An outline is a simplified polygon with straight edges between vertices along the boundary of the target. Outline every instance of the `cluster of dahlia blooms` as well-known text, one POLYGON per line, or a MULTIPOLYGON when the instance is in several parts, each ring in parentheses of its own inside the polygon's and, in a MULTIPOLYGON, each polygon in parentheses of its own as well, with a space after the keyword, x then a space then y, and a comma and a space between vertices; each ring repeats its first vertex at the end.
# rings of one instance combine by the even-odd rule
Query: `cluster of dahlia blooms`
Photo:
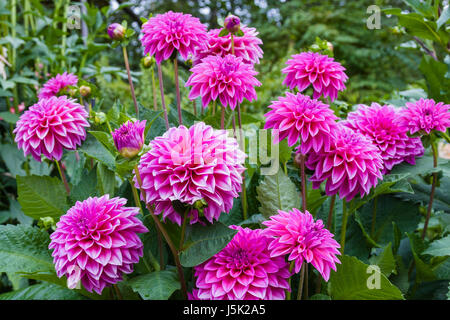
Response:
POLYGON ((175 202, 185 206, 192 223, 197 222, 199 215, 199 209, 193 205, 198 201, 207 203, 202 213, 208 221, 218 220, 221 213, 230 211, 233 205, 233 199, 237 197, 241 191, 242 175, 245 169, 243 165, 246 155, 240 150, 236 139, 227 136, 227 132, 223 130, 216 130, 200 121, 189 128, 182 126, 170 128, 163 136, 157 137, 150 143, 150 150, 141 157, 138 168, 142 181, 141 187, 135 177, 135 185, 142 190, 141 197, 147 204, 155 205, 155 214, 163 214, 163 219, 167 218, 176 223, 181 224, 183 214, 173 206, 175 202))
POLYGON ((59 95, 63 95, 67 94, 67 90, 69 86, 74 86, 78 84, 78 80, 77 76, 71 73, 64 72, 63 74, 59 74, 54 77, 50 79, 45 83, 41 89, 38 94, 38 99, 45 99, 53 97, 59 95))

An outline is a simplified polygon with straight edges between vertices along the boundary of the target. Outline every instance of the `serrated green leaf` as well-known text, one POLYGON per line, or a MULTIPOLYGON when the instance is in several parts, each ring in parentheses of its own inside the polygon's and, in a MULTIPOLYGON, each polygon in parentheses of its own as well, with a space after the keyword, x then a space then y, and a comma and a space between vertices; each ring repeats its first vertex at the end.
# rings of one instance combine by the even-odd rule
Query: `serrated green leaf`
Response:
POLYGON ((82 300, 86 298, 74 291, 67 288, 62 287, 58 285, 46 283, 40 283, 18 290, 10 292, 5 293, 0 295, 0 300, 82 300))
POLYGON ((87 156, 93 158, 98 161, 106 165, 109 169, 114 170, 115 168, 115 157, 104 147, 102 143, 101 143, 95 138, 90 134, 79 150, 83 152, 87 156))
POLYGON ((131 287, 133 291, 138 293, 145 300, 165 300, 169 299, 173 292, 180 289, 180 283, 177 278, 177 274, 170 270, 163 270, 149 273, 148 274, 136 277, 128 281, 128 283, 131 287))
POLYGON ((115 172, 110 170, 104 165, 100 163, 99 163, 97 167, 97 187, 98 189, 100 194, 109 194, 111 198, 114 196, 115 184, 115 172))
POLYGON ((450 235, 447 236, 441 239, 433 241, 431 244, 422 254, 427 254, 433 256, 439 257, 440 256, 450 256, 450 235))
POLYGON ((385 247, 384 247, 380 253, 371 257, 370 262, 371 264, 378 265, 380 268, 382 273, 387 277, 389 277, 392 273, 396 275, 396 263, 395 258, 393 254, 391 242, 385 247))

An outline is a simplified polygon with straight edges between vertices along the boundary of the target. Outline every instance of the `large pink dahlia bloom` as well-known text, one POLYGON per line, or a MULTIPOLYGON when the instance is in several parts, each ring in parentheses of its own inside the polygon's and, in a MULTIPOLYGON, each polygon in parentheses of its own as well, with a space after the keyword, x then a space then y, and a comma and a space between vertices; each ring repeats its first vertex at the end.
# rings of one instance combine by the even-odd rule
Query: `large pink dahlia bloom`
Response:
POLYGON ((50 98, 57 95, 62 94, 62 95, 67 94, 64 90, 69 86, 76 86, 78 81, 77 76, 71 73, 64 72, 63 74, 58 74, 54 77, 50 79, 45 83, 41 89, 38 94, 38 99, 43 99, 50 98))
POLYGON ((383 164, 381 154, 378 148, 367 138, 363 135, 338 123, 335 133, 333 141, 330 145, 330 151, 322 150, 316 153, 310 153, 305 164, 310 169, 315 171, 310 179, 313 184, 313 188, 319 188, 320 184, 326 180, 325 191, 328 196, 338 193, 340 198, 350 200, 360 192, 361 197, 370 192, 371 188, 377 185, 378 180, 383 178, 381 171, 383 164))
POLYGON ((316 152, 323 148, 329 149, 332 131, 336 125, 335 121, 337 118, 329 106, 317 100, 298 93, 295 95, 287 92, 285 97, 281 97, 269 106, 272 110, 264 115, 267 119, 264 128, 267 129, 272 128, 278 130, 278 142, 286 138, 289 146, 295 145, 301 139, 301 144, 300 149, 302 154, 306 154, 312 149, 316 152))
POLYGON ((195 267, 196 287, 191 298, 203 300, 283 300, 285 296, 285 290, 290 290, 289 284, 287 280, 290 276, 289 266, 283 257, 273 257, 270 248, 272 239, 264 234, 260 229, 254 230, 233 226, 238 232, 225 248, 208 260, 200 265, 195 267))
MULTIPOLYGON (((263 43, 261 39, 257 37, 258 33, 255 28, 251 28, 246 26, 241 26, 241 31, 245 34, 242 36, 234 36, 234 54, 238 57, 242 58, 243 62, 249 64, 258 64, 263 55, 263 51, 260 46, 263 43)), ((194 57, 194 64, 200 63, 202 59, 210 55, 217 55, 223 57, 232 53, 231 34, 221 37, 219 35, 222 29, 213 29, 208 32, 208 39, 206 48, 199 48, 194 57)))
POLYGON ((144 133, 146 124, 146 120, 141 121, 136 121, 134 122, 128 121, 120 126, 120 127, 111 133, 115 145, 119 153, 123 156, 129 158, 133 157, 138 154, 144 144, 144 133))
POLYGON ((338 242, 333 239, 333 235, 324 226, 322 220, 314 221, 313 217, 308 211, 302 212, 295 208, 289 212, 279 210, 277 215, 271 216, 269 220, 262 223, 268 227, 263 233, 275 239, 269 244, 269 250, 271 250, 271 257, 278 257, 288 255, 288 260, 295 262, 295 272, 298 273, 302 267, 303 261, 310 263, 315 267, 327 282, 332 268, 336 272, 336 263, 341 263, 336 256, 340 254, 339 250, 340 246, 338 242))
POLYGON ((139 208, 125 207, 127 200, 122 198, 115 198, 109 199, 109 195, 105 195, 99 198, 88 198, 82 202, 78 202, 61 217, 56 230, 50 237, 51 241, 49 248, 54 249, 53 254, 55 267, 58 277, 67 276, 69 288, 75 288, 79 282, 91 293, 93 289, 100 295, 104 287, 114 284, 122 280, 122 273, 130 274, 133 270, 133 264, 137 263, 143 255, 143 245, 137 233, 144 233, 149 231, 136 216, 139 212, 139 208))
POLYGON ((313 98, 317 99, 322 95, 325 97, 330 97, 331 101, 334 101, 337 97, 338 91, 342 91, 346 88, 345 83, 349 77, 344 72, 346 69, 338 62, 334 61, 334 59, 328 56, 313 52, 305 52, 293 55, 286 63, 288 66, 281 71, 287 75, 283 82, 287 86, 292 90, 296 87, 301 92, 312 85, 314 91, 313 98))
MULTIPOLYGON (((237 198, 241 190, 242 176, 244 169, 245 154, 240 150, 236 139, 227 136, 227 132, 223 130, 216 130, 202 122, 199 122, 189 128, 183 126, 170 128, 163 136, 157 137, 150 143, 150 150, 142 156, 138 167, 142 182, 142 189, 145 193, 145 202, 149 204, 155 204, 155 214, 163 214, 163 219, 167 218, 181 225, 183 215, 173 208, 173 204, 180 203, 191 208, 189 215, 192 224, 197 221, 199 214, 197 208, 190 207, 200 200, 206 203, 203 213, 208 221, 217 220, 222 212, 229 212, 233 205, 233 198, 237 198)), ((136 186, 139 186, 135 177, 136 186)))
POLYGON ((85 127, 90 127, 87 120, 88 114, 84 107, 73 100, 63 96, 40 100, 26 111, 21 116, 13 132, 16 134, 15 140, 19 149, 23 149, 25 156, 31 154, 37 161, 41 162, 41 153, 51 160, 61 160, 63 149, 74 150, 86 137, 85 127))
POLYGON ((224 57, 216 56, 209 56, 202 60, 202 62, 194 66, 191 70, 192 74, 184 86, 193 86, 188 96, 192 100, 200 96, 202 99, 202 104, 205 109, 211 100, 215 101, 218 97, 220 102, 224 107, 229 106, 233 111, 238 103, 242 103, 244 98, 251 101, 258 99, 254 87, 262 85, 254 76, 257 74, 252 65, 243 63, 241 58, 236 57, 232 55, 228 55, 224 57))
POLYGON ((422 98, 414 103, 406 103, 406 108, 402 109, 401 116, 401 124, 408 130, 411 135, 418 132, 424 134, 430 134, 432 130, 445 132, 448 127, 450 127, 450 105, 441 102, 437 103, 432 99, 424 99, 422 98))
POLYGON ((348 114, 347 120, 342 123, 348 127, 361 133, 371 140, 380 150, 383 161, 383 168, 382 173, 384 174, 390 171, 394 165, 398 164, 404 161, 414 165, 416 157, 424 155, 424 148, 419 137, 409 137, 405 128, 400 125, 400 113, 393 106, 387 105, 381 106, 376 103, 372 103, 371 106, 359 105, 357 110, 348 114))
POLYGON ((167 59, 171 56, 174 50, 177 50, 186 61, 191 53, 193 56, 198 47, 203 48, 207 40, 206 26, 201 23, 199 19, 188 14, 170 11, 163 14, 159 14, 149 19, 142 27, 143 36, 140 41, 144 47, 144 54, 154 55, 155 59, 158 64, 167 59))

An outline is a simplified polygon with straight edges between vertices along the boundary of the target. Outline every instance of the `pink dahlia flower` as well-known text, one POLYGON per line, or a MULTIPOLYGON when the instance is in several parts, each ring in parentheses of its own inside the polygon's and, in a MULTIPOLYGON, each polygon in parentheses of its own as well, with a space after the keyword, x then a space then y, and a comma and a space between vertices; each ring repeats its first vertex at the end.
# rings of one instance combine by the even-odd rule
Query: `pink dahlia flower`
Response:
POLYGON ((85 127, 90 127, 87 119, 88 115, 84 107, 72 100, 64 96, 40 100, 23 113, 17 122, 14 130, 15 138, 19 149, 23 149, 25 156, 31 154, 37 161, 41 162, 41 153, 50 160, 60 160, 64 149, 71 150, 75 150, 86 137, 85 127))
POLYGON ((133 270, 133 264, 137 263, 143 255, 143 245, 137 233, 144 233, 149 231, 136 216, 139 212, 139 208, 125 207, 127 200, 119 197, 109 199, 109 195, 105 195, 99 198, 91 197, 82 202, 78 202, 61 217, 56 230, 50 237, 51 241, 48 249, 54 249, 53 254, 55 267, 58 277, 67 276, 68 287, 74 289, 79 282, 90 292, 94 291, 100 294, 105 287, 121 281, 123 273, 130 274, 133 270))
POLYGON ((411 135, 418 132, 422 134, 430 134, 432 130, 445 132, 448 127, 450 127, 450 105, 441 102, 437 103, 432 99, 421 99, 413 103, 406 103, 406 108, 402 110, 401 115, 402 117, 401 122, 402 126, 408 130, 411 135))
POLYGON ((381 154, 378 148, 368 139, 363 135, 348 128, 340 124, 335 129, 335 133, 333 141, 330 145, 330 151, 322 150, 316 153, 310 153, 305 164, 310 169, 315 171, 310 179, 313 184, 313 188, 319 188, 320 184, 326 180, 325 191, 328 196, 338 193, 341 199, 345 198, 350 200, 360 193, 361 197, 369 193, 371 188, 377 185, 378 179, 382 180, 381 170, 383 166, 381 154))
POLYGON ((384 174, 388 173, 395 165, 405 161, 414 165, 416 156, 422 156, 424 153, 424 148, 419 137, 409 137, 405 128, 400 126, 400 113, 392 106, 387 105, 381 106, 376 103, 372 103, 370 107, 365 105, 359 105, 357 110, 348 114, 347 120, 342 123, 352 129, 361 133, 371 140, 380 150, 384 166, 382 172, 384 174))
MULTIPOLYGON (((170 128, 163 136, 157 137, 150 143, 150 150, 142 156, 138 167, 142 181, 142 189, 147 197, 143 199, 146 203, 155 205, 155 214, 163 214, 163 219, 167 218, 181 225, 182 215, 172 207, 172 202, 179 203, 190 208, 189 216, 192 224, 197 221, 199 214, 197 207, 191 208, 198 201, 206 203, 203 213, 208 221, 218 220, 221 213, 230 211, 233 205, 233 198, 237 198, 241 190, 242 176, 244 169, 245 154, 240 150, 236 139, 227 136, 227 132, 223 130, 216 130, 200 121, 188 129, 183 126, 170 128)), ((135 177, 136 186, 139 186, 135 177)))
POLYGON ((38 99, 44 99, 63 94, 63 95, 67 93, 66 90, 68 86, 76 86, 78 81, 77 76, 71 73, 64 72, 63 74, 58 74, 54 77, 48 80, 43 86, 39 92, 38 99))
POLYGON ((318 53, 310 52, 304 52, 299 54, 293 55, 291 59, 286 62, 288 66, 281 71, 286 74, 286 79, 282 82, 292 90, 296 87, 301 92, 312 85, 314 91, 313 98, 317 99, 322 95, 325 97, 330 97, 331 101, 334 101, 337 97, 338 91, 342 91, 346 88, 344 83, 347 81, 348 77, 344 72, 346 69, 338 62, 334 61, 334 59, 326 55, 322 55, 318 53))
MULTIPOLYGON (((240 57, 244 63, 251 64, 258 64, 263 55, 263 51, 260 46, 263 43, 261 39, 257 37, 258 33, 255 28, 251 28, 241 25, 240 30, 245 34, 242 36, 234 36, 234 52, 235 56, 240 57)), ((221 37, 219 35, 222 29, 213 29, 208 32, 208 39, 206 48, 199 48, 194 57, 194 65, 200 63, 203 58, 212 55, 217 55, 223 57, 232 53, 231 38, 231 34, 221 37)))
POLYGON ((271 250, 271 257, 278 257, 288 255, 288 260, 296 262, 294 271, 298 273, 302 266, 304 260, 315 267, 327 282, 332 268, 336 272, 336 263, 341 263, 336 256, 340 254, 339 250, 340 246, 338 242, 333 239, 333 235, 324 226, 322 220, 314 221, 313 217, 308 211, 302 212, 295 208, 289 212, 279 210, 277 215, 271 216, 269 220, 262 223, 269 228, 264 229, 264 233, 268 236, 275 238, 269 245, 269 250, 271 250))
POLYGON ((192 74, 184 86, 193 86, 188 97, 192 100, 200 96, 202 97, 202 104, 205 109, 210 101, 215 101, 218 97, 220 102, 224 107, 229 106, 233 111, 238 103, 242 103, 245 97, 250 102, 257 99, 256 91, 254 87, 262 84, 254 77, 257 73, 251 65, 243 63, 241 58, 236 57, 232 55, 228 55, 223 58, 219 56, 209 56, 203 59, 201 63, 194 66, 191 70, 192 74))
POLYGON ((194 292, 190 298, 202 300, 283 300, 285 296, 285 290, 291 290, 287 279, 290 277, 289 266, 283 257, 273 257, 270 248, 272 239, 265 235, 261 229, 254 230, 232 226, 230 227, 239 231, 225 248, 211 258, 194 269, 196 279, 194 292))
POLYGON ((331 136, 333 129, 336 125, 335 121, 337 118, 329 106, 317 100, 298 93, 295 95, 287 92, 285 97, 281 97, 269 106, 272 110, 264 115, 267 119, 264 128, 267 129, 272 128, 278 130, 278 142, 287 137, 288 145, 293 146, 301 139, 301 153, 306 154, 312 149, 316 152, 323 148, 328 150, 330 146, 331 136))
POLYGON ((159 14, 149 19, 142 27, 143 37, 140 39, 144 48, 144 54, 154 55, 157 63, 160 64, 163 60, 167 60, 176 49, 186 61, 190 54, 194 54, 198 47, 203 47, 207 40, 206 26, 201 23, 199 19, 187 14, 169 11, 163 14, 159 14))
POLYGON ((146 124, 146 120, 133 122, 128 121, 120 126, 120 127, 111 133, 113 138, 114 143, 119 153, 123 156, 127 158, 131 158, 138 154, 144 144, 144 133, 146 124))

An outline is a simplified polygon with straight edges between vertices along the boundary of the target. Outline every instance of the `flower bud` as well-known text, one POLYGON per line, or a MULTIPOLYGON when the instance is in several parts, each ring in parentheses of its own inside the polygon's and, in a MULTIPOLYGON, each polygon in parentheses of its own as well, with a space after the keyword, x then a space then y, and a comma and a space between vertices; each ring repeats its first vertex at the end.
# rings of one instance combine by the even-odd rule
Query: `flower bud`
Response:
POLYGON ((94 120, 96 124, 102 124, 106 122, 106 116, 104 112, 95 112, 94 120))
POLYGON ((84 85, 79 88, 79 91, 82 97, 88 97, 91 93, 91 88, 88 86, 84 86, 84 85))
POLYGON ((145 69, 146 68, 150 68, 154 66, 155 62, 155 58, 152 56, 148 56, 148 55, 143 58, 142 59, 142 63, 145 69))
POLYGON ((120 24, 118 23, 114 23, 108 26, 107 32, 110 38, 114 40, 121 40, 124 38, 126 29, 120 24))
POLYGON ((112 132, 114 143, 118 151, 123 157, 128 158, 132 158, 138 154, 144 144, 144 135, 146 120, 141 121, 137 121, 133 122, 129 121, 123 124, 119 128, 112 132))
POLYGON ((233 34, 237 33, 240 29, 240 20, 237 16, 231 15, 230 15, 226 17, 224 21, 224 26, 229 32, 233 34))
POLYGON ((334 48, 333 44, 332 43, 327 41, 327 46, 329 51, 333 52, 334 48))

